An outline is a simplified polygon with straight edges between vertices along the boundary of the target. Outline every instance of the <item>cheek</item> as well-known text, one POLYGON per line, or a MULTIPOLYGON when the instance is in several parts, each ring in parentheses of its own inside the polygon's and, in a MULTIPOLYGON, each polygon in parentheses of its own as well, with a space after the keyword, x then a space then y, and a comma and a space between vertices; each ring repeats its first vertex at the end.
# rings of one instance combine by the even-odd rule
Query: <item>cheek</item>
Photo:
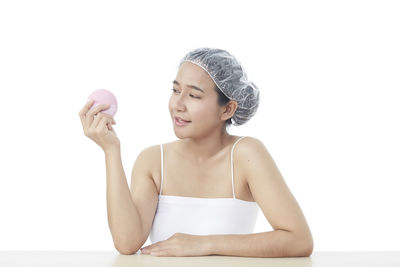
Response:
POLYGON ((171 113, 173 109, 173 101, 171 97, 168 103, 168 108, 171 113))
POLYGON ((207 121, 211 121, 213 118, 217 116, 215 108, 213 106, 205 105, 200 105, 198 106, 193 106, 192 114, 205 122, 207 121))

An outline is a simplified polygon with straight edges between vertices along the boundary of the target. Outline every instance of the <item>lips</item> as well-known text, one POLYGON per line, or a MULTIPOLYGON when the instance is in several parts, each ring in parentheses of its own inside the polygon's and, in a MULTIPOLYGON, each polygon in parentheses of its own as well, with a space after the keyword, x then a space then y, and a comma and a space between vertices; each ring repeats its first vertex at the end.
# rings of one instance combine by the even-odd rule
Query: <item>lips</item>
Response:
POLYGON ((175 117, 175 119, 178 119, 176 120, 186 122, 190 122, 192 121, 182 119, 181 117, 175 117))

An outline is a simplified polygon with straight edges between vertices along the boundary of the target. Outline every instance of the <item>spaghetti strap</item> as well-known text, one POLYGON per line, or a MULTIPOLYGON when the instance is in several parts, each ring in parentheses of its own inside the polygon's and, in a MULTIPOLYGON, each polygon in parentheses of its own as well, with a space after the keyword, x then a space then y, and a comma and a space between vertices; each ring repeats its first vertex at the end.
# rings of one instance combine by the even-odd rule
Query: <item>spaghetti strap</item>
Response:
POLYGON ((239 141, 243 138, 247 136, 243 136, 241 137, 236 141, 232 147, 231 152, 231 166, 232 182, 232 186, 233 198, 236 199, 235 195, 234 184, 233 166, 233 151, 235 146, 238 142, 239 141))
POLYGON ((161 195, 163 182, 163 146, 164 145, 160 144, 161 150, 161 180, 160 191, 159 195, 161 195))

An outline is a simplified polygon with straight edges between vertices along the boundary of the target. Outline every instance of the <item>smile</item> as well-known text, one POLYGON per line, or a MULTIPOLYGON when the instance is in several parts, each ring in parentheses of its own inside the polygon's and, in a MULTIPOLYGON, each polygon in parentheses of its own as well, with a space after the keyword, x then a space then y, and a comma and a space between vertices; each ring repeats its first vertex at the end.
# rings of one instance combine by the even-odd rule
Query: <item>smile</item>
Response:
POLYGON ((186 122, 188 121, 179 120, 175 117, 174 119, 175 123, 175 125, 179 126, 182 127, 180 126, 185 126, 191 123, 190 121, 186 122))

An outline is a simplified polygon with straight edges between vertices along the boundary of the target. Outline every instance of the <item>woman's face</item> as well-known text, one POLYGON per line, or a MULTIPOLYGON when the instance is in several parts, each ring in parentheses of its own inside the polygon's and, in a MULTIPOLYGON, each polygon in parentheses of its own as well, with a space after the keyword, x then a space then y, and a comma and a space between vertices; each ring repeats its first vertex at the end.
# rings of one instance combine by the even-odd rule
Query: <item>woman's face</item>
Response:
POLYGON ((223 107, 218 106, 217 99, 218 99, 218 95, 214 88, 215 84, 207 72, 197 65, 186 61, 181 64, 176 77, 173 83, 173 87, 168 105, 175 132, 178 138, 183 138, 207 135, 207 133, 216 129, 216 127, 222 127, 224 122, 221 118, 221 113, 223 107), (174 117, 179 117, 190 122, 182 126, 177 125, 174 117), (198 87, 201 91, 193 87, 192 86, 198 87))

